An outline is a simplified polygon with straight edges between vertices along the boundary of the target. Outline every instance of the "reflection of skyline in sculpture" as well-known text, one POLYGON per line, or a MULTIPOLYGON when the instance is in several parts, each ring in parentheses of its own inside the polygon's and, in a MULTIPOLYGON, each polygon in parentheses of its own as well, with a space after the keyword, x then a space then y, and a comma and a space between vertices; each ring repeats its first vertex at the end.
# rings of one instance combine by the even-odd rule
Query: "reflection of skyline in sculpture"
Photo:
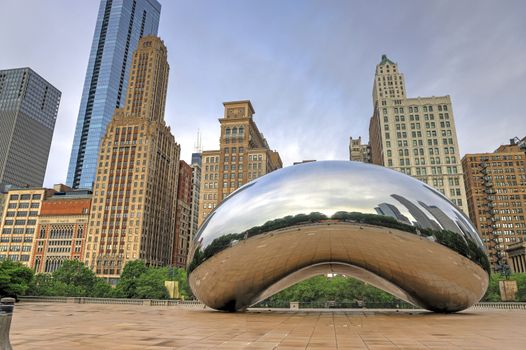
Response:
POLYGON ((394 218, 401 222, 411 225, 411 221, 405 216, 401 214, 400 210, 393 205, 388 203, 380 203, 377 208, 376 206, 375 208, 376 212, 380 215, 389 216, 394 218))
MULTIPOLYGON (((460 208, 459 208, 440 192, 433 188, 427 185, 424 185, 424 188, 433 193, 439 196, 445 200, 451 203, 457 210, 453 214, 456 220, 454 221, 457 226, 466 237, 470 237, 473 240, 482 242, 479 235, 474 228, 473 224, 470 222, 468 217, 462 212, 460 208)), ((458 232, 457 230, 453 232, 458 232)))
POLYGON ((455 222, 448 217, 441 209, 433 205, 429 206, 421 201, 417 202, 428 211, 438 222, 442 227, 442 229, 448 230, 454 232, 464 235, 459 229, 455 222))
POLYGON ((297 282, 315 275, 334 272, 353 276, 405 300, 433 311, 451 312, 465 309, 481 298, 488 284, 487 264, 481 242, 473 226, 452 203, 410 176, 380 166, 346 161, 321 161, 288 167, 263 176, 234 192, 213 211, 194 239, 189 269, 189 282, 195 296, 210 307, 222 310, 242 310, 297 282))
POLYGON ((415 204, 403 196, 396 194, 391 194, 391 197, 395 199, 399 202, 406 207, 415 220, 413 223, 415 226, 427 229, 440 230, 442 229, 436 222, 432 220, 415 204))

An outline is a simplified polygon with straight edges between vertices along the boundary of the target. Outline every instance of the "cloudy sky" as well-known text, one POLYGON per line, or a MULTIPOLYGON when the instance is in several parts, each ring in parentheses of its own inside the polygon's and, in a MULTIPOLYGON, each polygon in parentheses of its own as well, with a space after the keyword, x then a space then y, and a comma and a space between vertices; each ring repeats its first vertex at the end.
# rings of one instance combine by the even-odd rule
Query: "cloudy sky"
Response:
MULTIPOLYGON (((285 165, 305 159, 347 159, 349 135, 368 137, 368 124, 372 109, 371 93, 375 66, 383 53, 398 64, 406 79, 408 97, 451 95, 462 154, 491 151, 514 136, 526 136, 526 116, 523 105, 526 100, 526 2, 510 0, 421 1, 281 0, 161 0, 162 7, 159 33, 169 50, 170 75, 166 119, 182 148, 181 158, 189 161, 198 128, 202 132, 203 149, 215 149, 218 145, 219 131, 217 118, 222 115, 222 101, 250 99, 256 111, 255 120, 272 148, 280 152, 285 165)), ((65 181, 73 136, 98 8, 99 0, 0 0, 0 69, 30 66, 63 92, 45 182, 46 186, 65 181)))

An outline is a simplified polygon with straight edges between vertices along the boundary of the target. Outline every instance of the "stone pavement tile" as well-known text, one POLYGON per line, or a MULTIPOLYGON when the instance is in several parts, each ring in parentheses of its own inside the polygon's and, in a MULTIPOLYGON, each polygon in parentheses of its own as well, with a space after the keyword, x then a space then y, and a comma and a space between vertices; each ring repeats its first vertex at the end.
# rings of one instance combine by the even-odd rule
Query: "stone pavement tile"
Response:
POLYGON ((246 347, 243 349, 264 349, 271 350, 276 348, 279 344, 278 342, 255 342, 250 344, 246 347))
POLYGON ((517 310, 493 310, 447 315, 416 312, 412 314, 397 312, 368 313, 362 312, 275 312, 263 311, 232 314, 199 309, 195 310, 184 310, 176 308, 123 305, 69 304, 45 304, 21 303, 16 305, 11 331, 11 341, 16 350, 35 349, 143 349, 148 348, 160 350, 165 348, 190 349, 218 349, 266 348, 291 349, 319 348, 362 349, 369 348, 430 349, 525 349, 523 328, 526 323, 526 312, 517 310))
POLYGON ((232 348, 241 349, 246 347, 251 344, 249 343, 251 342, 235 341, 227 341, 217 346, 218 349, 232 348))

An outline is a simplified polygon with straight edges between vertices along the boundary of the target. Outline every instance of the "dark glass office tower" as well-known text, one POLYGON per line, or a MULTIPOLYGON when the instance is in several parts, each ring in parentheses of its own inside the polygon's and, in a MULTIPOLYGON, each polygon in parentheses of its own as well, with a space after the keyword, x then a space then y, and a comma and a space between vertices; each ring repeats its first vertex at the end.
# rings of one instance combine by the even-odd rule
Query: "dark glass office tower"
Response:
POLYGON ((148 35, 157 35, 160 15, 161 6, 157 0, 101 0, 83 91, 67 176, 67 185, 76 188, 86 188, 91 189, 95 176, 100 140, 105 135, 105 130, 113 115, 115 108, 120 108, 125 102, 130 67, 133 53, 136 49, 140 37, 148 35))
POLYGON ((0 70, 0 185, 12 185, 18 187, 41 187, 43 183, 56 119, 61 96, 61 92, 28 67, 18 69, 0 70))

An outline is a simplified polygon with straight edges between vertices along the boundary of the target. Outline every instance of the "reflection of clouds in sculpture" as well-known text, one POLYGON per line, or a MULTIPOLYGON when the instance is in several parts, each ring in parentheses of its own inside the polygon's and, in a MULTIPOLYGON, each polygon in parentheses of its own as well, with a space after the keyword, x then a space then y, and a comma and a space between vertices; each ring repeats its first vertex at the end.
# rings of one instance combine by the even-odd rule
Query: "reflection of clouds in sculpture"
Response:
MULTIPOLYGON (((191 270, 207 264, 207 260, 224 251, 227 255, 235 241, 236 251, 247 245, 252 238, 260 237, 276 229, 283 230, 289 226, 336 221, 343 222, 361 222, 365 224, 396 229, 430 237, 483 267, 482 244, 473 226, 458 209, 440 193, 419 181, 401 173, 385 168, 368 164, 352 162, 326 161, 302 164, 282 169, 266 175, 242 187, 228 197, 212 213, 202 226, 193 243, 195 256, 191 270)), ((332 230, 329 226, 319 226, 319 237, 330 237, 332 230)), ((244 295, 248 302, 257 297, 244 295)), ((316 256, 326 249, 320 246, 321 252, 308 254, 316 256)), ((366 229, 362 234, 366 238, 368 234, 366 229)), ((428 239, 420 244, 430 244, 428 239)), ((327 253, 337 248, 328 248, 327 253)), ((301 233, 298 239, 302 241, 301 233)), ((381 274, 381 270, 374 273, 381 274)))

